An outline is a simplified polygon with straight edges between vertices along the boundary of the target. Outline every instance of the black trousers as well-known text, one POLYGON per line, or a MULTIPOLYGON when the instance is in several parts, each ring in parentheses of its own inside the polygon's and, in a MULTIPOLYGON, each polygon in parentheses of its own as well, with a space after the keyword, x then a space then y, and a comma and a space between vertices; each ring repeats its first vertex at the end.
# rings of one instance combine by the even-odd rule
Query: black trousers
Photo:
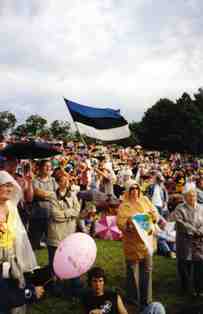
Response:
POLYGON ((191 282, 192 274, 192 261, 188 261, 180 259, 178 259, 177 264, 177 268, 179 276, 180 282, 181 290, 186 293, 190 291, 191 291, 191 282))
POLYGON ((57 247, 52 246, 48 246, 48 255, 49 265, 49 269, 51 274, 54 275, 53 262, 56 250, 57 250, 57 247))
POLYGON ((28 232, 31 244, 34 250, 39 249, 40 247, 40 242, 43 236, 46 240, 47 235, 48 225, 48 219, 46 218, 39 218, 37 219, 31 219, 29 227, 29 232, 28 232))
POLYGON ((203 261, 187 261, 179 259, 177 264, 181 287, 182 291, 186 293, 188 292, 192 292, 192 288, 197 293, 198 293, 202 292, 203 288, 202 277, 203 279, 203 261))
POLYGON ((193 275, 194 289, 197 294, 203 292, 203 261, 194 261, 193 264, 193 275))

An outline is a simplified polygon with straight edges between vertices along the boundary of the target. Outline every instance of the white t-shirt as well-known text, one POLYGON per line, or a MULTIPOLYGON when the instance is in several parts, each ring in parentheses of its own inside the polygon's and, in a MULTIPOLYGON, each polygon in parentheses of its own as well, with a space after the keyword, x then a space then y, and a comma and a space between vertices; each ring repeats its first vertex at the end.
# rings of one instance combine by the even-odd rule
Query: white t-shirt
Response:
POLYGON ((161 197, 161 188, 157 183, 154 187, 154 192, 152 198, 152 202, 155 206, 162 207, 163 207, 163 201, 161 197))

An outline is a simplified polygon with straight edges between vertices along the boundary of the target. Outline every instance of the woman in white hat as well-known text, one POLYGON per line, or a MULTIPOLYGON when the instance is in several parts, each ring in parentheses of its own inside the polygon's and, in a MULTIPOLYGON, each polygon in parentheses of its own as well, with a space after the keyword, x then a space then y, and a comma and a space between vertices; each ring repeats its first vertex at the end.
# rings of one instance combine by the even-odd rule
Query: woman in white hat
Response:
MULTIPOLYGON (((14 279, 18 281, 20 287, 24 287, 24 277, 23 273, 33 271, 37 267, 37 263, 33 252, 25 229, 20 219, 17 209, 17 205, 22 196, 22 191, 20 187, 16 181, 5 171, 0 171, 0 267, 1 271, 0 276, 6 278, 13 280, 14 279)), ((25 313, 25 306, 19 308, 15 308, 11 313, 25 313)))

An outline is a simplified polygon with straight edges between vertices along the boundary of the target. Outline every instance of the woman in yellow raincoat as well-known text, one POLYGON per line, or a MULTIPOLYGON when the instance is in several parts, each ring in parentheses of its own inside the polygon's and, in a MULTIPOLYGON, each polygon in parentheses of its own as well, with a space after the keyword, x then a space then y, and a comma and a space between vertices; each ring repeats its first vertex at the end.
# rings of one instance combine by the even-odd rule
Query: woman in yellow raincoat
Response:
POLYGON ((147 197, 143 196, 140 190, 140 186, 134 182, 129 188, 128 192, 126 192, 124 199, 119 209, 117 220, 118 227, 120 228, 123 233, 123 246, 127 269, 127 299, 130 303, 137 304, 141 310, 148 304, 152 302, 152 257, 132 222, 132 217, 137 214, 148 214, 152 222, 150 231, 147 239, 153 248, 153 230, 154 224, 158 221, 159 217, 157 210, 147 197))

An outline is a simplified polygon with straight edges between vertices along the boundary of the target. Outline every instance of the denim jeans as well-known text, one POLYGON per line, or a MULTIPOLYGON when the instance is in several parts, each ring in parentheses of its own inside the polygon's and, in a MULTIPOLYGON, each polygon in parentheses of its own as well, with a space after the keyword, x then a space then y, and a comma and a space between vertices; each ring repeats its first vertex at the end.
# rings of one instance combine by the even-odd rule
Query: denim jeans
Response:
POLYGON ((166 314, 165 308, 164 307, 161 303, 155 302, 147 306, 141 314, 166 314))
POLYGON ((169 242, 167 242, 167 240, 160 238, 158 240, 158 250, 159 254, 166 256, 169 252, 175 252, 175 243, 169 242))

